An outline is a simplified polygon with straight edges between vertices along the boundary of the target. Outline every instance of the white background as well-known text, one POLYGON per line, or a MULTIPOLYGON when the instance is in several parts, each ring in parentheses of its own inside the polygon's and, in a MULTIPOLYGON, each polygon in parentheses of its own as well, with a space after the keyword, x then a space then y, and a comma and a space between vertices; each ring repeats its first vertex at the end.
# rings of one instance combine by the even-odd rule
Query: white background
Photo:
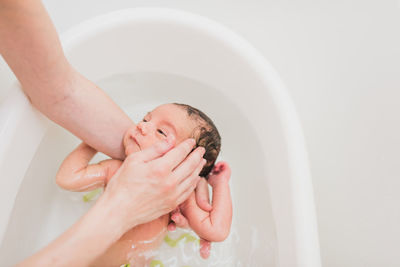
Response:
MULTIPOLYGON (((277 70, 286 84, 296 106, 305 134, 314 186, 323 266, 329 267, 400 266, 400 183, 400 1, 357 1, 267 0, 263 1, 191 0, 180 1, 176 0, 44 0, 45 4, 59 33, 90 17, 127 7, 152 6, 170 7, 188 11, 214 19, 237 32, 258 48, 277 70)), ((4 62, 0 57, 0 100, 4 97, 14 77, 4 62)))

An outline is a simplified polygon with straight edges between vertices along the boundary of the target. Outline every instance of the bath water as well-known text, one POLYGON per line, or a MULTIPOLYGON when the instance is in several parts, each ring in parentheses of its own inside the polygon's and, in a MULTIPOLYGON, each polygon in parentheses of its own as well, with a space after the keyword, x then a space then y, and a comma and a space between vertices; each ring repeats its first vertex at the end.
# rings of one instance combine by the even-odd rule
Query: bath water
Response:
MULTIPOLYGON (((151 259, 148 267, 205 267, 228 266, 240 266, 234 257, 234 252, 232 248, 239 246, 239 237, 233 225, 231 232, 227 239, 223 242, 213 243, 209 259, 201 259, 199 252, 200 246, 199 244, 200 240, 196 233, 189 229, 177 228, 175 231, 167 232, 161 245, 157 250, 147 251, 144 256, 147 258, 151 259)), ((75 204, 80 202, 85 209, 89 209, 95 202, 102 193, 102 189, 97 189, 90 192, 65 192, 75 204)))
MULTIPOLYGON (((230 235, 224 242, 212 244, 211 254, 208 260, 200 259, 198 245, 191 236, 197 237, 194 233, 181 230, 168 234, 172 242, 184 235, 175 246, 170 246, 171 242, 163 242, 160 248, 153 255, 155 261, 151 267, 160 266, 215 266, 223 267, 230 266, 272 267, 279 265, 277 261, 277 239, 271 205, 265 168, 265 153, 261 148, 254 127, 235 104, 220 91, 207 85, 185 77, 180 77, 169 74, 149 73, 131 73, 127 74, 111 76, 97 82, 100 88, 104 89, 112 98, 135 122, 140 121, 146 112, 161 104, 175 102, 189 104, 203 111, 213 119, 222 137, 222 148, 218 160, 224 160, 230 164, 232 171, 230 182, 233 205, 233 221, 230 235)), ((54 123, 50 123, 49 127, 30 164, 15 200, 14 207, 0 249, 0 266, 11 266, 44 247, 74 224, 93 205, 94 201, 83 201, 83 194, 62 190, 55 184, 55 177, 59 167, 64 159, 80 142, 77 138, 54 123)), ((104 160, 105 156, 99 153, 94 157, 93 162, 104 160)))

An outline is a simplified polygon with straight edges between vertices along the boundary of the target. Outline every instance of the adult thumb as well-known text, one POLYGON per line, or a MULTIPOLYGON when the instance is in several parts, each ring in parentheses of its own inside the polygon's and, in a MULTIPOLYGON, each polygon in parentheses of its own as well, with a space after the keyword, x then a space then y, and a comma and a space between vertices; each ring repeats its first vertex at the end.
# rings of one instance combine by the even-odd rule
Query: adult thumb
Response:
POLYGON ((129 156, 132 156, 134 161, 148 162, 158 158, 162 156, 167 152, 174 147, 175 143, 175 138, 173 135, 169 135, 166 139, 163 140, 158 142, 150 147, 139 152, 134 153, 129 156))

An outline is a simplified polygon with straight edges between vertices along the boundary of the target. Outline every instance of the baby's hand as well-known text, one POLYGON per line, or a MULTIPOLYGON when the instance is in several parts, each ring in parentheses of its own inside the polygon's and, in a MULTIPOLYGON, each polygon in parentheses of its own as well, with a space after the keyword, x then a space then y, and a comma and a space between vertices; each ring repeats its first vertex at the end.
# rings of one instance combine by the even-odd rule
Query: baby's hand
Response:
POLYGON ((171 231, 175 231, 176 229, 176 227, 184 228, 188 229, 189 227, 190 229, 188 221, 182 214, 179 207, 175 208, 170 214, 171 221, 168 226, 168 230, 171 231))
POLYGON ((231 175, 231 171, 228 164, 225 162, 218 162, 214 167, 208 177, 208 183, 213 187, 218 184, 223 183, 228 183, 231 175))
MULTIPOLYGON (((177 228, 175 227, 186 228, 190 228, 189 225, 188 220, 184 217, 180 211, 180 210, 179 206, 178 208, 171 212, 171 218, 172 222, 168 225, 168 231, 173 231, 177 228)), ((211 247, 211 242, 208 241, 202 238, 200 238, 200 256, 205 259, 209 258, 211 247)))

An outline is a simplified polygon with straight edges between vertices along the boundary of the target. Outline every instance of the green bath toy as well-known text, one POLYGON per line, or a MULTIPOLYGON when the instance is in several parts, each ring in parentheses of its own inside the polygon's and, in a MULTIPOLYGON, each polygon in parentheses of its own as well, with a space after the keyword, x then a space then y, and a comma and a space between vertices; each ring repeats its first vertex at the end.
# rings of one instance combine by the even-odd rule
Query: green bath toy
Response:
MULTIPOLYGON (((176 247, 181 240, 185 239, 185 243, 192 242, 200 242, 200 239, 194 236, 189 233, 185 233, 183 234, 182 234, 176 239, 175 240, 171 238, 167 235, 165 236, 164 240, 168 245, 172 247, 176 247)), ((152 260, 150 263, 150 267, 165 267, 162 261, 158 260, 152 260)), ((123 264, 125 265, 121 265, 120 267, 130 267, 130 264, 123 264)), ((182 267, 191 267, 187 265, 185 266, 182 267)))
MULTIPOLYGON (((150 267, 164 267, 164 264, 159 260, 152 260, 150 264, 150 267)), ((182 266, 185 267, 191 267, 189 266, 182 266)), ((125 267, 124 265, 123 267, 125 267)), ((129 267, 128 265, 127 267, 129 267)))
POLYGON ((199 244, 200 240, 198 238, 188 233, 185 233, 176 239, 175 240, 171 238, 167 235, 165 236, 164 240, 169 246, 173 247, 177 246, 177 245, 182 239, 186 238, 186 239, 185 243, 192 242, 198 242, 199 244))
MULTIPOLYGON (((102 188, 98 188, 94 190, 87 193, 88 194, 83 195, 83 201, 86 202, 92 201, 99 193, 101 193, 102 188)), ((128 267, 130 266, 125 266, 128 267)))
POLYGON ((164 264, 159 260, 152 260, 150 264, 150 267, 164 267, 164 264))
MULTIPOLYGON (((164 264, 159 260, 152 260, 150 264, 150 267, 164 267, 164 264)), ((121 265, 120 267, 130 267, 130 264, 123 264, 125 265, 121 265)), ((191 267, 189 266, 182 266, 185 267, 191 267)))

